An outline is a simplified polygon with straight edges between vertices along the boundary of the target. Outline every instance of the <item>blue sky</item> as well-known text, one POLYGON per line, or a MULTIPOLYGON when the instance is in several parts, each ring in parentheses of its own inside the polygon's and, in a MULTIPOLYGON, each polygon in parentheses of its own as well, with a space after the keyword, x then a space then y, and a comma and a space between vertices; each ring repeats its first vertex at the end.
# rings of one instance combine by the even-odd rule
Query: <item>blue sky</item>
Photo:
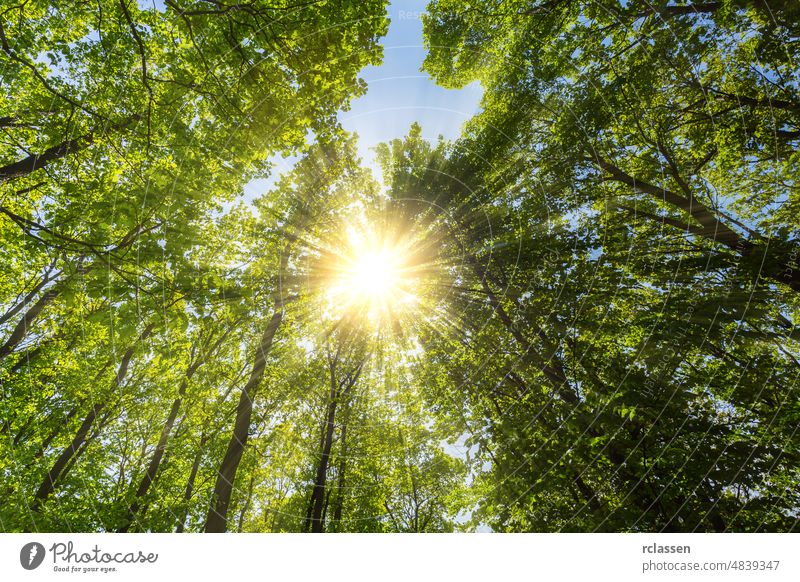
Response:
MULTIPOLYGON (((422 126, 424 138, 434 141, 441 135, 448 139, 455 139, 459 134, 463 123, 478 112, 482 93, 480 85, 476 83, 459 90, 450 90, 437 86, 427 73, 420 71, 425 56, 420 15, 425 9, 428 0, 395 0, 387 9, 391 21, 387 36, 382 39, 384 57, 381 65, 365 67, 360 75, 368 84, 367 94, 351 103, 350 109, 339 113, 339 120, 345 129, 359 135, 359 152, 366 165, 374 166, 374 155, 372 150, 377 144, 406 135, 411 124, 416 121, 422 126)), ((245 198, 248 202, 260 195, 276 181, 280 174, 290 169, 298 159, 294 157, 282 158, 273 159, 275 165, 271 176, 267 179, 255 180, 245 187, 245 198)))
POLYGON ((392 2, 388 10, 391 21, 388 35, 383 39, 384 59, 380 66, 369 66, 363 70, 361 76, 368 84, 367 94, 354 101, 350 111, 340 113, 339 119, 345 129, 359 134, 360 152, 366 163, 370 164, 374 158, 369 150, 377 144, 406 134, 411 124, 416 121, 422 125, 424 138, 435 140, 440 134, 451 140, 457 137, 464 122, 477 113, 482 93, 480 85, 475 83, 461 90, 450 90, 437 86, 428 75, 420 70, 425 56, 420 15, 427 5, 427 0, 405 0, 392 2))

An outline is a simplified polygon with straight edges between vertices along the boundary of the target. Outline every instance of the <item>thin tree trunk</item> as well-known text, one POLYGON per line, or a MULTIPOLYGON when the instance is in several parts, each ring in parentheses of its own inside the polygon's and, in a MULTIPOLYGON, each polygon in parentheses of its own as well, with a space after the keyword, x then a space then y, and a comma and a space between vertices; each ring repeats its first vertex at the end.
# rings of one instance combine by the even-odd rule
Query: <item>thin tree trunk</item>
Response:
POLYGON ((333 522, 335 531, 341 531, 341 525, 345 487, 345 474, 347 462, 347 428, 352 405, 347 410, 341 429, 341 436, 340 455, 337 480, 337 494, 333 516, 333 522))
MULTIPOLYGON (((35 461, 43 457, 52 441, 59 435, 77 413, 82 402, 74 406, 50 433, 40 445, 32 460, 35 461)), ((36 419, 33 415, 30 420, 21 428, 15 437, 13 442, 13 446, 18 446, 24 439, 27 436, 26 431, 28 426, 36 419)), ((94 379, 95 384, 99 381, 103 374, 110 364, 108 362, 96 375, 94 379)), ((40 424, 45 424, 52 419, 54 413, 50 413, 40 424)), ((6 495, 10 495, 14 489, 13 485, 6 490, 6 495)))
POLYGON ((171 434, 189 383, 196 372, 220 346, 233 328, 229 327, 211 347, 196 357, 192 356, 192 360, 189 365, 179 388, 177 397, 173 402, 166 421, 162 429, 157 446, 136 492, 135 498, 129 509, 126 523, 118 531, 123 533, 128 531, 140 509, 140 502, 147 494, 157 474, 166 450, 166 446, 171 434))
POLYGON ((182 517, 179 521, 176 529, 176 533, 180 533, 184 532, 189 509, 189 504, 194 493, 194 486, 202 457, 204 447, 210 436, 204 433, 201 437, 199 444, 186 485, 183 498, 184 504, 184 509, 182 517))
POLYGON ((10 355, 23 339, 27 336, 28 330, 31 324, 39 315, 44 308, 54 299, 58 296, 59 290, 51 288, 42 295, 25 313, 13 330, 11 334, 6 341, 0 348, 0 362, 10 355))
POLYGON ((78 430, 70 445, 63 450, 56 460, 52 467, 48 472, 44 480, 39 487, 35 495, 34 506, 37 507, 54 491, 56 481, 61 477, 64 470, 73 457, 85 442, 95 420, 100 412, 104 409, 105 403, 95 403, 91 408, 78 430))
POLYGON ((595 491, 587 484, 585 482, 580 474, 576 473, 575 472, 573 481, 583 496, 585 501, 594 512, 601 510, 601 503, 595 491))
POLYGON ((36 285, 18 302, 1 316, 0 317, 0 326, 13 317, 32 301, 35 296, 49 283, 59 276, 60 272, 52 276, 51 275, 51 271, 55 265, 55 261, 48 266, 46 273, 43 276, 41 281, 36 285))
POLYGON ((278 298, 272 316, 263 334, 248 382, 242 390, 237 408, 233 432, 219 470, 204 530, 208 533, 227 531, 228 511, 234 482, 240 461, 247 442, 253 407, 253 402, 264 374, 267 357, 271 350, 274 338, 283 318, 284 310, 282 299, 278 298))
MULTIPOLYGON (((201 434, 200 439, 185 488, 183 499, 183 509, 181 518, 177 521, 176 533, 180 533, 184 532, 189 513, 189 504, 194 494, 194 488, 197 476, 205 449, 205 445, 218 434, 218 430, 211 432, 204 430, 201 434)), ((244 374, 247 370, 245 365, 235 377, 230 386, 225 392, 217 398, 217 407, 228 398, 233 389, 233 387, 244 374)))
POLYGON ((467 254, 467 260, 472 266, 474 272, 481 282, 482 287, 492 306, 503 324, 522 348, 526 360, 535 360, 534 365, 540 369, 564 402, 574 406, 580 401, 578 394, 571 386, 566 375, 562 364, 556 353, 556 348, 552 344, 542 328, 531 322, 526 322, 534 332, 542 346, 542 351, 536 350, 532 344, 522 332, 519 326, 515 324, 491 286, 490 276, 475 256, 467 254))
POLYGON ((19 358, 13 365, 10 369, 10 373, 13 375, 20 371, 25 365, 30 363, 42 350, 42 342, 35 347, 31 349, 26 352, 19 354, 19 358))
MULTIPOLYGON (((541 370, 555 391, 558 398, 571 407, 577 407, 581 401, 577 392, 571 385, 565 373, 563 364, 557 355, 556 350, 542 328, 531 322, 527 322, 543 346, 544 355, 537 351, 521 330, 519 326, 515 324, 493 290, 488 272, 484 269, 476 257, 467 254, 467 260, 472 266, 477 277, 481 280, 481 284, 491 304, 504 326, 519 344, 523 351, 526 360, 535 359, 534 365, 541 370)), ((578 476, 580 483, 576 482, 592 508, 599 508, 601 504, 599 496, 578 476)), ((581 422, 588 434, 595 436, 599 434, 593 427, 593 423, 591 418, 584 422, 582 415, 575 415, 581 422)), ((618 466, 625 460, 610 451, 612 459, 618 466)))
POLYGON ((178 396, 173 402, 166 421, 162 429, 156 448, 137 489, 135 498, 129 509, 126 522, 118 531, 122 533, 127 532, 133 523, 140 508, 140 502, 147 494, 157 474, 165 454, 166 446, 170 436, 189 382, 199 366, 191 365, 188 370, 179 387, 178 396))
MULTIPOLYGON (((103 412, 108 403, 107 401, 101 401, 94 404, 83 421, 71 443, 59 455, 37 490, 33 503, 33 508, 38 508, 54 491, 57 481, 65 476, 68 472, 67 467, 78 451, 84 444, 95 421, 99 414, 103 412)), ((138 344, 150 336, 155 324, 150 324, 145 329, 134 344, 127 349, 122 358, 114 380, 115 387, 120 388, 128 371, 130 361, 138 344)))
POLYGON ((325 524, 327 517, 327 513, 329 505, 331 494, 331 490, 332 489, 328 488, 325 497, 321 519, 321 524, 325 524))
POLYGON ((249 509, 252 502, 252 498, 254 485, 254 475, 251 475, 248 486, 248 490, 246 499, 240 511, 238 520, 237 531, 238 533, 242 533, 244 520, 246 514, 249 509))
POLYGON ((127 532, 133 523, 140 508, 140 500, 145 497, 157 473, 165 451, 166 445, 178 414, 191 375, 187 374, 183 379, 179 389, 178 396, 173 402, 166 421, 162 429, 158 443, 151 459, 137 489, 135 499, 129 507, 126 523, 117 530, 121 533, 127 532))
POLYGON ((61 426, 56 427, 41 444, 34 457, 34 459, 38 459, 43 456, 50 444, 61 431, 61 430, 76 414, 78 409, 75 406, 66 416, 61 423, 61 426))
POLYGON ((411 485, 412 492, 413 512, 409 517, 408 523, 409 529, 413 532, 419 533, 419 511, 420 505, 417 482, 415 474, 414 467, 408 458, 408 449, 402 428, 398 428, 398 435, 404 454, 404 461, 411 485))
POLYGON ((337 349, 336 355, 329 359, 330 391, 320 451, 321 455, 316 474, 315 482, 310 501, 309 510, 304 528, 313 533, 322 533, 324 529, 324 516, 327 505, 326 489, 327 485, 327 475, 333 443, 333 437, 335 429, 335 417, 338 403, 342 398, 346 398, 352 388, 358 380, 365 361, 361 361, 352 372, 348 373, 340 380, 337 374, 340 353, 337 349))
MULTIPOLYGON (((66 416, 56 423, 56 427, 51 431, 49 435, 41 444, 37 452, 34 456, 34 459, 41 458, 52 440, 58 435, 75 415, 79 408, 75 406, 68 412, 66 416)), ((28 429, 37 419, 33 414, 26 423, 19 430, 13 441, 13 446, 17 447, 23 442, 28 440, 28 429)), ((56 416, 56 412, 52 412, 38 423, 40 427, 45 426, 56 416)))
MULTIPOLYGON (((574 408, 580 401, 579 395, 570 384, 564 372, 563 364, 555 354, 554 348, 547 338, 544 330, 534 324, 529 324, 540 340, 546 353, 537 355, 538 366, 545 362, 542 369, 561 400, 574 408)), ((491 288, 489 275, 480 265, 476 258, 467 255, 468 261, 472 264, 476 274, 481 279, 484 290, 504 325, 520 345, 526 354, 535 353, 534 348, 508 314, 491 288)), ((615 471, 629 482, 638 482, 640 477, 630 472, 626 465, 626 454, 620 450, 612 439, 607 446, 606 456, 615 467, 615 471)), ((598 494, 576 473, 573 480, 593 512, 602 509, 603 503, 598 494)), ((595 428, 594 417, 576 414, 576 419, 586 434, 593 437, 603 436, 603 433, 595 428)), ((634 501, 644 512, 648 512, 656 505, 658 498, 651 499, 635 497, 634 501)), ((716 508, 708 515, 715 527, 724 522, 716 508)))
MULTIPOLYGON (((43 443, 34 459, 38 459, 44 454, 46 447, 53 438, 58 435, 71 419, 76 415, 85 399, 81 399, 70 411, 51 434, 49 438, 43 443)), ((36 420, 36 416, 32 416, 30 420, 19 430, 13 442, 14 446, 19 445, 27 436, 26 429, 30 424, 36 420)), ((100 381, 104 373, 113 362, 111 359, 95 375, 93 383, 96 384, 100 381)), ((46 418, 42 420, 40 424, 43 425, 50 421, 54 413, 50 413, 46 418)), ((71 349, 71 346, 66 349, 71 349)))
POLYGON ((4 166, 0 168, 0 183, 23 177, 54 162, 63 158, 70 154, 84 149, 93 143, 94 137, 92 133, 75 138, 65 140, 37 154, 32 154, 22 159, 4 166))
POLYGON ((317 469, 314 488, 312 493, 311 502, 312 509, 310 522, 306 526, 314 533, 320 533, 324 531, 324 525, 322 518, 328 465, 332 447, 335 424, 336 403, 337 397, 335 372, 331 369, 332 379, 332 384, 330 398, 327 409, 325 429, 321 452, 321 457, 317 469))

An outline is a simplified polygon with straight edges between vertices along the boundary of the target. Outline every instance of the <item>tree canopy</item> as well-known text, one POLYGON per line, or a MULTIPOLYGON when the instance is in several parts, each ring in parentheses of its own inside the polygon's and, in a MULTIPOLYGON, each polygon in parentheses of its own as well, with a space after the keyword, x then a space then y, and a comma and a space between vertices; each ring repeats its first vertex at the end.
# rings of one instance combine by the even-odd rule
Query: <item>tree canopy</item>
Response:
POLYGON ((185 0, 52 3, 32 0, 0 8, 0 530, 157 532, 706 531, 793 531, 800 506, 800 332, 800 193, 797 183, 800 159, 800 7, 788 0, 657 1, 433 0, 423 18, 427 74, 447 89, 481 82, 482 107, 454 140, 426 141, 420 126, 376 148, 377 168, 366 166, 337 116, 367 89, 359 72, 380 62, 389 23, 384 0, 314 2, 185 0), (251 203, 243 198, 245 186, 268 176, 270 185, 251 203), (296 164, 278 175, 272 167, 277 156, 295 156, 296 164))

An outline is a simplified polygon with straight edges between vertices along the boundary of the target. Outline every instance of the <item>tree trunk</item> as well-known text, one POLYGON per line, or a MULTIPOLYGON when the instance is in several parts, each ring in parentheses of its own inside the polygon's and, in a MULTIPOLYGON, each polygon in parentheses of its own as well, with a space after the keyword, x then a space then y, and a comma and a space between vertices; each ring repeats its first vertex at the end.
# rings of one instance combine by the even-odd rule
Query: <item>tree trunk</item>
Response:
POLYGON ((35 296, 49 283, 59 276, 60 272, 52 276, 51 275, 51 271, 55 265, 55 261, 48 266, 47 271, 42 275, 42 280, 31 289, 23 298, 0 317, 0 326, 13 317, 32 301, 35 296))
POLYGON ((135 499, 129 507, 126 523, 118 529, 118 532, 123 533, 128 531, 134 520, 140 508, 140 500, 145 497, 157 473, 165 451, 167 443, 179 411, 189 380, 191 376, 187 372, 187 376, 182 381, 179 389, 178 396, 173 402, 166 421, 162 429, 158 443, 151 459, 137 489, 135 499))
POLYGON ((248 490, 246 499, 240 511, 238 521, 237 532, 242 534, 243 528, 244 518, 249 510, 252 500, 254 484, 254 475, 251 475, 248 486, 248 490))
MULTIPOLYGON (((535 360, 563 402, 574 407, 580 403, 579 395, 570 384, 564 372, 563 364, 555 353, 555 347, 548 341, 544 330, 533 324, 529 324, 541 341, 544 354, 536 354, 535 360)), ((467 259, 472 265, 477 276, 481 279, 484 290, 502 322, 526 354, 535 354, 535 348, 509 316, 492 289, 489 275, 474 256, 467 255, 467 259)), ((607 445, 605 455, 615 468, 615 472, 629 483, 638 483, 641 479, 626 466, 627 455, 611 439, 607 445)), ((574 473, 573 480, 592 511, 596 512, 602 509, 603 503, 597 492, 592 489, 583 479, 579 473, 574 473)), ((576 414, 575 417, 581 429, 588 435, 594 437, 604 436, 603 432, 595 428, 594 415, 576 414)), ((658 498, 651 495, 640 497, 635 495, 633 501, 645 514, 657 504, 658 498)), ((708 515, 715 528, 719 527, 724 522, 716 509, 708 515)))
POLYGON ((347 408, 347 411, 341 429, 340 457, 339 461, 337 481, 337 494, 333 516, 334 531, 341 531, 341 525, 345 487, 345 474, 347 462, 347 429, 350 413, 352 406, 347 408))
MULTIPOLYGON (((40 297, 25 313, 13 330, 11 334, 0 349, 0 362, 10 355, 19 344, 27 337, 29 329, 33 321, 38 318, 44 308, 54 299, 60 295, 62 286, 68 281, 69 277, 59 280, 40 296, 40 297)), ((82 266, 83 257, 81 258, 76 272, 81 274, 85 273, 90 269, 82 266)), ((27 305, 30 300, 27 296, 21 305, 27 305)), ((34 353, 37 351, 38 347, 31 351, 34 353)), ((11 309, 16 313, 16 309, 11 309)))
POLYGON ((0 362, 10 355, 19 344, 27 335, 29 326, 39 315, 44 308, 54 299, 58 296, 59 290, 51 288, 42 295, 25 313, 13 330, 11 334, 6 341, 0 348, 0 362))
POLYGON ((314 487, 311 498, 311 518, 306 528, 315 533, 320 533, 324 531, 324 525, 322 517, 329 460, 332 447, 337 399, 337 384, 335 376, 335 369, 332 369, 331 392, 327 410, 324 435, 322 440, 321 455, 317 469, 314 487))
POLYGON ((19 353, 19 358, 10 369, 10 374, 16 374, 26 365, 36 358, 43 348, 42 342, 35 347, 23 353, 19 353))
POLYGON ((165 453, 167 443, 172 431, 189 383, 196 372, 220 346, 232 329, 230 326, 211 347, 196 357, 193 356, 179 388, 177 397, 173 402, 167 419, 162 429, 158 443, 145 473, 138 487, 134 500, 129 509, 127 521, 118 531, 123 533, 128 531, 140 509, 140 502, 147 494, 151 485, 157 474, 165 453))
POLYGON ((242 390, 237 408, 234 429, 218 473, 204 531, 208 533, 221 533, 227 530, 228 511, 234 482, 240 461, 247 442, 253 407, 253 402, 263 377, 267 357, 271 349, 276 332, 281 323, 284 312, 282 299, 277 299, 272 316, 263 334, 248 382, 242 390))
MULTIPOLYGON (((33 503, 33 509, 38 508, 54 491, 56 483, 68 473, 67 467, 80 448, 84 445, 97 417, 107 407, 108 401, 101 401, 94 404, 83 421, 72 441, 59 455, 36 492, 33 503)), ((138 344, 151 335, 154 325, 150 323, 140 335, 136 343, 129 347, 124 354, 121 361, 114 380, 115 387, 120 388, 129 368, 130 361, 138 344)))
POLYGON ((53 493, 56 482, 59 478, 69 462, 85 442, 95 420, 98 415, 105 407, 105 403, 97 403, 91 407, 89 412, 83 421, 71 443, 62 451, 49 471, 35 494, 34 507, 37 507, 53 493))
POLYGON ((203 449, 209 437, 207 434, 202 434, 199 444, 185 489, 183 499, 185 508, 176 528, 176 533, 182 533, 185 529, 185 523, 187 519, 189 503, 194 493, 194 485, 202 457, 203 449))
POLYGON ((354 369, 340 378, 337 372, 339 363, 340 352, 338 349, 336 354, 329 358, 330 390, 324 427, 322 433, 320 450, 321 454, 317 468, 314 486, 309 504, 309 509, 304 527, 307 532, 320 533, 324 532, 325 513, 330 492, 326 496, 327 476, 333 442, 333 437, 335 429, 335 417, 338 403, 341 399, 346 398, 360 376, 365 360, 358 363, 354 369))
MULTIPOLYGON (((533 323, 527 322, 543 346, 539 352, 522 332, 519 326, 515 324, 493 290, 488 272, 480 264, 476 257, 467 253, 467 260, 471 264, 476 275, 481 281, 482 286, 492 306, 503 324, 522 348, 526 360, 533 358, 535 366, 541 370, 555 391, 558 398, 571 407, 576 408, 581 402, 579 395, 570 383, 565 373, 563 364, 556 353, 556 348, 550 341, 543 329, 533 323)), ((577 475, 575 481, 590 506, 594 511, 602 506, 599 496, 577 475)), ((600 436, 600 432, 593 428, 593 418, 584 419, 582 415, 576 413, 575 418, 580 421, 586 433, 595 436, 600 436)), ((620 470, 620 463, 625 460, 610 450, 609 455, 620 470)))

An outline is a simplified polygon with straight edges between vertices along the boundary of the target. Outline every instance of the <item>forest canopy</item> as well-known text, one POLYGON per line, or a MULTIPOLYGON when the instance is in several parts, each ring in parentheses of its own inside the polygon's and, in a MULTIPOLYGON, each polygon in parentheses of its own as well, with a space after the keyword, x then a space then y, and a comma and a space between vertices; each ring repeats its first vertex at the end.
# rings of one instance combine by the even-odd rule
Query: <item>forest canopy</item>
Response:
POLYGON ((422 18, 426 56, 422 71, 443 88, 457 89, 478 81, 483 91, 480 112, 465 123, 456 139, 427 140, 419 123, 375 149, 375 164, 367 164, 339 116, 369 89, 361 72, 381 63, 389 21, 386 1, 197 0, 66 2, 27 0, 0 6, 0 531, 219 532, 527 532, 794 531, 800 517, 800 329, 800 5, 790 0, 653 1, 627 0, 432 0, 422 18), (278 157, 295 158, 292 168, 277 171, 278 157), (267 184, 253 200, 244 191, 258 183, 267 184))

